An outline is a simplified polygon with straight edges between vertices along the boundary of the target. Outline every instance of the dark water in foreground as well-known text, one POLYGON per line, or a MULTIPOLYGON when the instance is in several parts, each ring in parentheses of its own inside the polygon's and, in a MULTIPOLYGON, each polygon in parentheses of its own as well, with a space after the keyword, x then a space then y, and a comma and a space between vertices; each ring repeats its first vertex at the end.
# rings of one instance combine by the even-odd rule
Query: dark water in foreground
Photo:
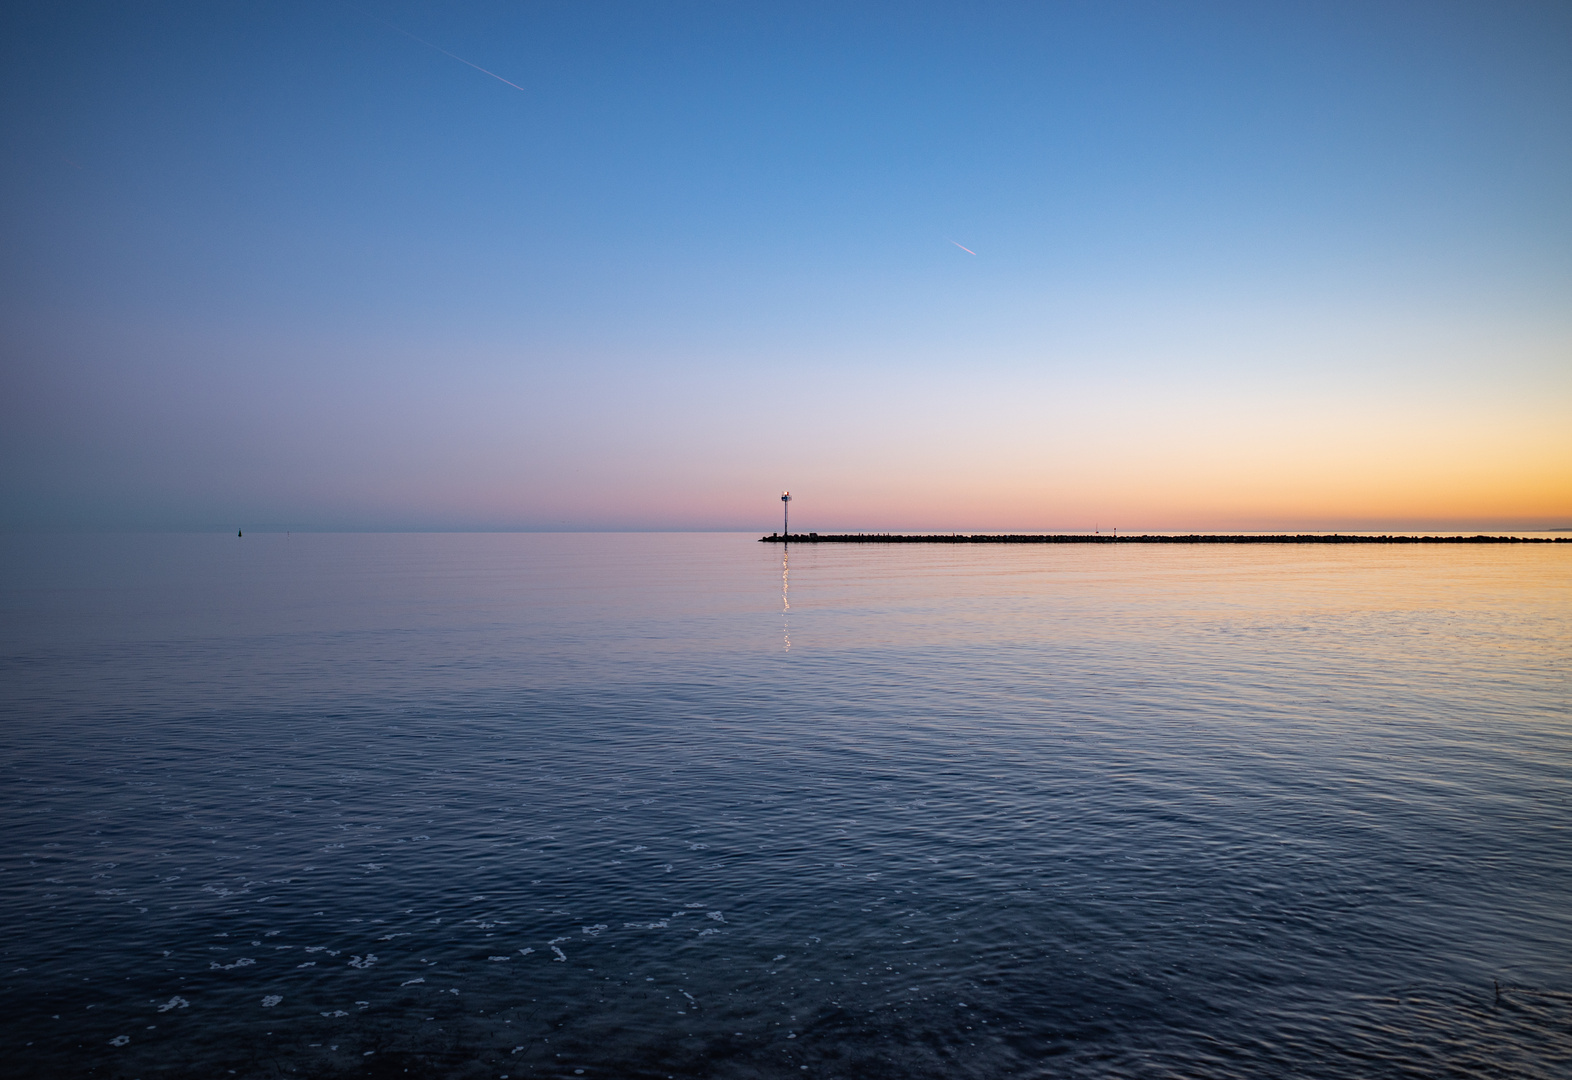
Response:
POLYGON ((255 536, 5 538, 0 583, 0 894, 5 1073, 23 1077, 1303 1077, 1568 1076, 1572 1062, 1572 552, 1562 548, 806 548, 792 551, 787 592, 779 548, 738 536, 255 536))

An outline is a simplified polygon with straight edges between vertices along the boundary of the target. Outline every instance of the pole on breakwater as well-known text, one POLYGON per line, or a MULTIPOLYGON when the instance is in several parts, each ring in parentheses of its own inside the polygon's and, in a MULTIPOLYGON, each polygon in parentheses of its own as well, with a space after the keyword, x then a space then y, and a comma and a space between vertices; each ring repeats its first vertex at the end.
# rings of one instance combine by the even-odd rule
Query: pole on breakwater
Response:
POLYGON ((789 490, 784 492, 781 498, 783 505, 783 539, 789 538, 789 503, 792 499, 789 490))

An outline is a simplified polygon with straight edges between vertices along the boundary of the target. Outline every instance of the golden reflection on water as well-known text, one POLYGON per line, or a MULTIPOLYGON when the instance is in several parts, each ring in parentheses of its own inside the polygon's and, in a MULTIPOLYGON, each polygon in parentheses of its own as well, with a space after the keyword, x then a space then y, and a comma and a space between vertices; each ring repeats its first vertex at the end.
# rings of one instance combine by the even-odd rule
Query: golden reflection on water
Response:
POLYGON ((783 548, 782 571, 782 606, 784 650, 789 650, 791 645, 789 634, 789 552, 783 548))

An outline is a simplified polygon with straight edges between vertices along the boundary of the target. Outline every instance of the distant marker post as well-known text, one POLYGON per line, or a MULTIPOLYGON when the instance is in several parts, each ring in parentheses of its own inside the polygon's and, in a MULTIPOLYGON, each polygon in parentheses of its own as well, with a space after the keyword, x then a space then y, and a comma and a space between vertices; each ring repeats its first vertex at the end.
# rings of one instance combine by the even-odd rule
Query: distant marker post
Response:
POLYGON ((792 498, 789 491, 785 491, 781 497, 783 505, 783 538, 789 538, 789 503, 792 498))

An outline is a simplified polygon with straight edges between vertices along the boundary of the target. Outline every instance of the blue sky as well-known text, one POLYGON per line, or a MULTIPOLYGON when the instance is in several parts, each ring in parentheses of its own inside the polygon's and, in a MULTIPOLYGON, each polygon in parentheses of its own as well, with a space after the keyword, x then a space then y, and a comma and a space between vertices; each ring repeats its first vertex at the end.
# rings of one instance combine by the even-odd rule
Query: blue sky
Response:
POLYGON ((1139 528, 1408 524, 1572 525, 1572 8, 1556 3, 635 4, 581 3, 54 4, 5 15, 4 46, 2 523, 13 527, 714 528, 770 525, 779 488, 794 487, 804 519, 828 528, 1075 528, 1112 519, 1139 528))

